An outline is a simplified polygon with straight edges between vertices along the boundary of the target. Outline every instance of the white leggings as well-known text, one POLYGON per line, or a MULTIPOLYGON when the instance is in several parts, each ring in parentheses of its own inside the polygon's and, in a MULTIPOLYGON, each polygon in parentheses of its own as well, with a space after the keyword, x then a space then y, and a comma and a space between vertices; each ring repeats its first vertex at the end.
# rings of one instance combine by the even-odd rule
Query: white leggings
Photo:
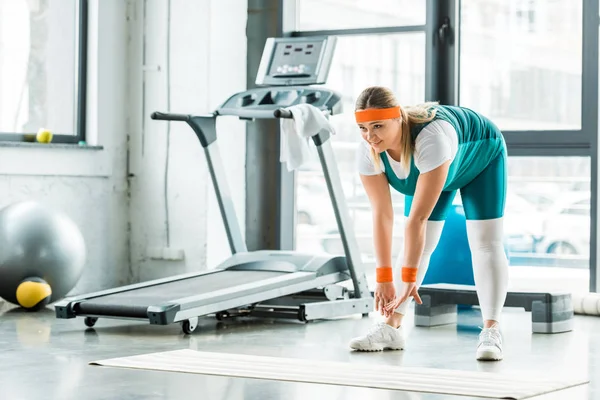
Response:
MULTIPOLYGON (((472 258, 474 279, 483 319, 498 321, 505 301, 508 284, 508 262, 504 251, 503 240, 503 218, 487 220, 467 220, 467 235, 472 258)), ((445 221, 428 221, 427 223, 424 249, 418 269, 417 280, 417 287, 421 285, 429 265, 431 256, 439 241, 445 221)), ((413 298, 411 297, 397 308, 395 312, 405 314, 408 307, 413 298)), ((399 256, 396 262, 396 277, 400 277, 403 257, 399 256)), ((397 292, 401 290, 403 284, 401 279, 395 279, 397 292)), ((448 269, 453 267, 449 264, 448 269)))

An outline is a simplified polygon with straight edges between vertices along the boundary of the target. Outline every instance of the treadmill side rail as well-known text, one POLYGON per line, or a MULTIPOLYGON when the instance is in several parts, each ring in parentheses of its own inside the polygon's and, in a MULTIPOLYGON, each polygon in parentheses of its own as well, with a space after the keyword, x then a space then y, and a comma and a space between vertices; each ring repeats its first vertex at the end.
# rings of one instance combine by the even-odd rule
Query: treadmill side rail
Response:
MULTIPOLYGON (((302 281, 287 285, 273 285, 269 287, 264 287, 264 290, 247 293, 239 293, 239 296, 233 297, 222 296, 210 302, 198 302, 195 298, 181 299, 176 302, 182 307, 172 322, 179 322, 191 318, 211 314, 220 311, 241 308, 255 304, 259 304, 270 299, 278 298, 311 289, 317 286, 325 286, 342 281, 344 278, 343 274, 332 274, 302 281)), ((353 309, 349 315, 353 314, 362 313, 361 311, 353 309)), ((344 300, 333 300, 332 303, 337 303, 344 300)))
POLYGON ((310 284, 315 282, 315 273, 294 272, 271 278, 261 280, 257 282, 250 282, 245 284, 200 294, 183 298, 174 299, 173 301, 168 303, 179 304, 184 309, 195 307, 205 306, 230 299, 244 298, 250 295, 263 293, 267 291, 277 289, 284 290, 298 283, 306 283, 310 284))
POLYGON ((84 301, 105 296, 134 290, 163 284, 195 277, 221 272, 221 270, 216 269, 204 271, 178 275, 171 277, 156 279, 148 281, 94 292, 83 295, 79 295, 67 297, 59 301, 54 304, 57 318, 62 319, 74 318, 77 314, 73 310, 76 304, 84 301))

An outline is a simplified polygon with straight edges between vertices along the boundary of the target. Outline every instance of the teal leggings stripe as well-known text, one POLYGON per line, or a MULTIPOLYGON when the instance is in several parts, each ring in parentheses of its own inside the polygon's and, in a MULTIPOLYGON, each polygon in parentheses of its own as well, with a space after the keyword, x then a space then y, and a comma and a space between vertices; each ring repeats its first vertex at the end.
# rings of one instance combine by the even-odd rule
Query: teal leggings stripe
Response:
MULTIPOLYGON (((468 184, 460 189, 462 202, 466 219, 473 220, 482 220, 499 218, 504 216, 507 187, 507 156, 506 151, 502 151, 479 175, 468 184)), ((445 220, 448 212, 456 195, 456 191, 446 191, 441 193, 440 197, 429 219, 433 221, 438 221, 445 220)), ((413 199, 413 196, 405 196, 405 216, 409 215, 413 199)))

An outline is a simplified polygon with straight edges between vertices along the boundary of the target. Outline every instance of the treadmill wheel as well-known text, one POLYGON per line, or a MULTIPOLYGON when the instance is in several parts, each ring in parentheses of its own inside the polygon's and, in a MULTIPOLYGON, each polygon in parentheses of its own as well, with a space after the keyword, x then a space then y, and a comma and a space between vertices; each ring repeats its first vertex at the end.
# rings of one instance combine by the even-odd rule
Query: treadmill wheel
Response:
POLYGON ((86 326, 91 328, 92 327, 94 326, 98 319, 99 318, 91 317, 85 317, 84 322, 86 326))
POLYGON ((190 319, 182 321, 181 323, 182 329, 185 334, 189 334, 193 333, 196 329, 198 325, 198 319, 199 318, 195 317, 190 319))

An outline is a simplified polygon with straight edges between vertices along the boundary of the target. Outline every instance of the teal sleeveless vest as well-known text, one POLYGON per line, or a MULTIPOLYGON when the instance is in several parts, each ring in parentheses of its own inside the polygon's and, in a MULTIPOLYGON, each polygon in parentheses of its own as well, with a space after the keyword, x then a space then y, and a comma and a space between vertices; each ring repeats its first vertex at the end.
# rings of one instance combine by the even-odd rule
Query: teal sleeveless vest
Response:
MULTIPOLYGON (((451 124, 457 132, 458 138, 458 147, 456 155, 450 166, 447 179, 444 186, 443 191, 454 191, 467 185, 476 177, 500 154, 507 149, 501 132, 495 124, 485 117, 467 108, 454 106, 435 105, 437 112, 435 118, 431 121, 423 124, 419 124, 412 127, 410 133, 414 141, 421 131, 430 123, 436 120, 444 120, 451 124)), ((385 169, 385 174, 390 185, 399 192, 408 196, 413 196, 415 192, 419 171, 415 165, 413 156, 410 163, 410 171, 406 179, 401 179, 396 176, 391 166, 386 152, 381 152, 380 156, 385 169)))

